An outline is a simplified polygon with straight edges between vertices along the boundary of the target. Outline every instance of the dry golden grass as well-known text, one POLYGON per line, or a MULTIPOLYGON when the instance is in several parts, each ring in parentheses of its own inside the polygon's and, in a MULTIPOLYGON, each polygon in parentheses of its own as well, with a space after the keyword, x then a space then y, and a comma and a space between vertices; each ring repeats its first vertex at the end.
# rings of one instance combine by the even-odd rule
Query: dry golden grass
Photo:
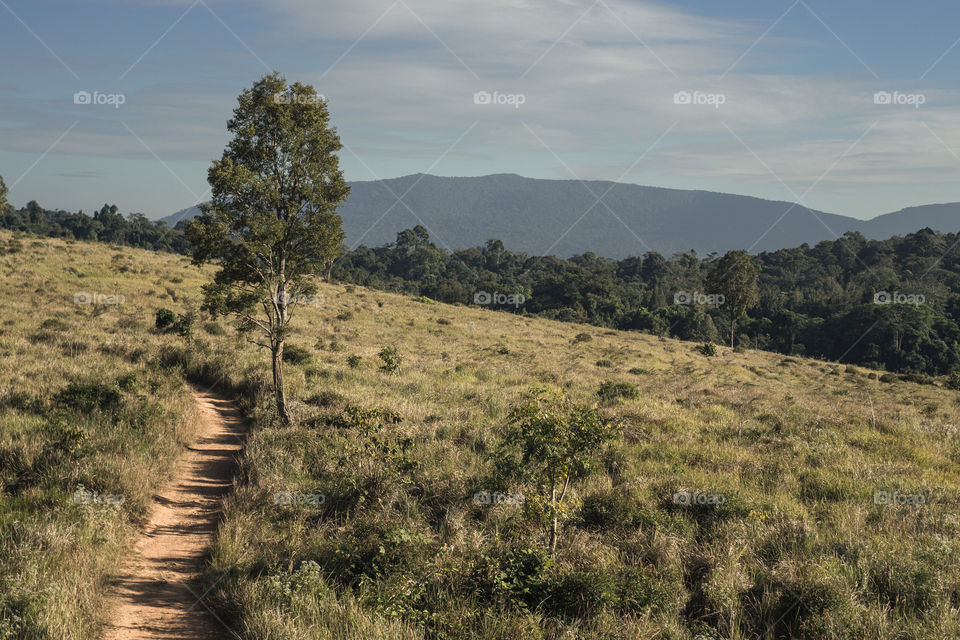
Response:
MULTIPOLYGON (((233 336, 208 335, 198 324, 193 343, 149 332, 158 306, 183 311, 199 302, 199 286, 210 276, 180 257, 99 245, 27 240, 23 252, 0 257, 4 288, 0 356, 6 374, 3 388, 48 398, 75 376, 111 381, 127 370, 141 371, 166 346, 166 361, 223 388, 261 394, 244 400, 257 424, 243 460, 240 488, 231 500, 209 563, 218 606, 231 626, 251 638, 447 637, 451 638, 590 637, 760 638, 769 624, 783 637, 959 637, 960 579, 960 405, 957 393, 938 386, 880 382, 876 372, 812 360, 718 347, 718 356, 705 357, 690 343, 442 304, 351 286, 321 285, 321 300, 297 308, 290 343, 310 350, 310 361, 286 368, 296 427, 273 427, 263 391, 267 354, 233 336), (555 580, 597 582, 602 607, 570 618, 549 607, 520 606, 471 591, 477 565, 517 545, 542 546, 543 532, 529 525, 522 509, 479 507, 470 498, 480 489, 530 493, 534 487, 495 486, 491 457, 510 407, 535 383, 560 387, 576 401, 597 403, 599 386, 608 381, 633 383, 640 397, 600 404, 605 415, 621 424, 623 436, 602 458, 602 472, 573 485, 573 508, 550 571, 555 580), (398 473, 389 459, 349 457, 361 441, 326 424, 348 404, 393 410, 405 418, 398 429, 412 440, 413 471, 398 473), (351 576, 339 559, 375 539, 399 554, 380 571, 351 576), (72 303, 76 290, 125 295, 125 304, 97 315, 72 303), (721 508, 673 505, 673 493, 684 491, 725 496, 721 508), (292 491, 323 493, 323 505, 275 505, 273 495, 292 491), (623 586, 603 587, 627 568, 644 573, 632 601, 623 600, 623 586), (52 342, 29 340, 46 318, 60 318, 71 328, 52 342), (380 372, 378 351, 393 345, 404 359, 400 376, 380 372), (875 504, 877 492, 924 495, 921 506, 875 504), (318 562, 319 576, 299 583, 298 568, 318 562), (405 582, 416 573, 430 586, 424 595, 405 582), (123 359, 139 348, 145 353, 136 363, 123 359)), ((159 479, 183 435, 170 434, 153 448, 115 448, 95 455, 103 475, 141 502, 159 479)), ((22 566, 1 565, 46 612, 58 608, 53 599, 31 595, 45 588, 92 591, 113 562, 98 556, 72 568, 52 558, 53 571, 31 581, 22 566)), ((19 411, 0 413, 0 447, 40 447, 38 426, 19 411)), ((182 390, 169 387, 149 395, 167 403, 171 427, 190 414, 182 390)), ((94 556, 100 550, 82 537, 73 548, 61 532, 56 553, 94 556)), ((98 523, 96 532, 121 549, 130 527, 120 518, 115 531, 98 523)), ((87 595, 83 619, 94 620, 96 595, 87 595)), ((54 517, 58 531, 81 517, 72 513, 54 517)), ((3 545, 17 544, 5 518, 3 545)), ((12 513, 11 498, 3 493, 0 513, 12 513)), ((65 637, 82 637, 55 624, 44 623, 65 637)), ((48 619, 65 620, 66 611, 52 612, 48 619)), ((37 507, 33 518, 53 517, 37 507)))

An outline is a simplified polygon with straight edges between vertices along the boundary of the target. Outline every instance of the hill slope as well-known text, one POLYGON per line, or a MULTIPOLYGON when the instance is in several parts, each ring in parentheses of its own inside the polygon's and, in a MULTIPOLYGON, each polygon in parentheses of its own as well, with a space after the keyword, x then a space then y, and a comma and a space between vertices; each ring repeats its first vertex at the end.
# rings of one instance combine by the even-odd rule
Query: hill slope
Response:
MULTIPOLYGON (((546 180, 503 174, 476 177, 445 177, 418 174, 380 181, 351 182, 351 195, 340 210, 349 245, 377 246, 394 241, 397 232, 423 223, 439 245, 454 249, 481 246, 490 238, 501 239, 508 249, 535 255, 567 256, 590 251, 608 258, 622 258, 655 250, 665 255, 695 249, 699 254, 749 248, 754 252, 787 248, 832 239, 848 231, 862 231, 868 238, 883 239, 928 227, 945 232, 960 231, 960 203, 914 207, 866 221, 794 206, 789 203, 723 193, 669 189, 603 181, 546 180)), ((194 207, 164 218, 172 226, 199 213, 194 207)))
MULTIPOLYGON (((163 305, 182 313, 197 302, 204 274, 179 256, 44 239, 1 257, 3 333, 0 337, 4 370, 19 371, 2 389, 0 453, 39 450, 63 437, 38 410, 74 375, 117 385, 111 365, 136 373, 149 400, 153 384, 180 373, 241 395, 256 423, 247 442, 236 495, 229 499, 209 564, 210 604, 225 623, 248 638, 508 638, 765 637, 923 638, 960 636, 960 519, 960 411, 955 392, 936 386, 881 382, 876 373, 816 361, 724 349, 708 358, 689 343, 409 298, 356 287, 322 284, 319 297, 297 310, 288 375, 296 426, 275 426, 265 388, 267 357, 226 330, 198 321, 192 339, 151 333, 153 311, 163 305), (541 490, 536 484, 498 473, 496 463, 510 409, 536 384, 562 389, 575 402, 593 404, 621 435, 600 457, 596 474, 572 483, 556 556, 546 554, 541 490), (124 304, 97 309, 73 304, 78 290, 124 295, 124 304), (398 376, 382 372, 378 352, 393 345, 404 360, 398 376), (66 327, 48 339, 30 340, 50 317, 66 327), (43 292, 33 307, 23 291, 43 292), (79 359, 71 340, 88 343, 79 359)), ((0 625, 35 625, 43 615, 74 604, 55 595, 66 574, 82 591, 89 559, 106 564, 100 547, 47 533, 44 510, 81 479, 104 493, 143 492, 96 457, 44 468, 47 494, 33 494, 35 512, 13 494, 7 476, 0 499, 0 569, 4 585, 20 580, 11 596, 0 590, 0 625)), ((141 469, 161 431, 99 434, 91 423, 84 428, 113 461, 141 469)), ((65 531, 72 520, 103 528, 114 516, 99 510, 65 509, 53 513, 65 531)), ((122 407, 136 408, 137 391, 122 391, 122 407)), ((84 620, 96 619, 97 608, 85 608, 84 620)), ((56 637, 91 637, 57 630, 56 637)))

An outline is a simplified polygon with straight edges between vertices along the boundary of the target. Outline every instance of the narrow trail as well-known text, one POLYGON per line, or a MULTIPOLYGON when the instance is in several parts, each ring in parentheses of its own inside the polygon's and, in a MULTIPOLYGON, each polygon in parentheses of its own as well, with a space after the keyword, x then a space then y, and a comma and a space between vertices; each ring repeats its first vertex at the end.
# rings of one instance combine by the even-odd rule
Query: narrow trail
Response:
POLYGON ((202 553, 212 539, 220 514, 222 500, 230 490, 247 425, 233 403, 210 393, 193 391, 200 409, 201 423, 196 440, 178 462, 174 478, 157 496, 143 536, 139 539, 116 582, 112 621, 106 628, 104 637, 110 640, 172 639, 214 639, 231 637, 225 628, 207 608, 206 595, 198 580, 202 553))

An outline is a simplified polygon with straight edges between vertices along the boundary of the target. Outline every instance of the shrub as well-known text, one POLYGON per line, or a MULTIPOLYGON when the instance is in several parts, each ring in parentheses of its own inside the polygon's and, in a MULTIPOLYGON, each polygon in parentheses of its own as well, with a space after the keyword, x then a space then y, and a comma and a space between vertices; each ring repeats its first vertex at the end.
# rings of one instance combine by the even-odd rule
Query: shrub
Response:
POLYGON ((172 310, 165 308, 161 308, 156 311, 155 324, 156 329, 163 331, 173 326, 177 319, 176 315, 172 310))
POLYGON ((886 373, 879 376, 879 381, 885 383, 895 383, 898 379, 896 375, 890 373, 886 373))
POLYGON ((583 332, 579 333, 574 337, 573 342, 575 344, 592 341, 593 339, 592 335, 583 332))
POLYGON ((340 394, 336 392, 328 390, 324 390, 316 393, 307 398, 305 402, 311 405, 324 408, 345 402, 346 399, 340 394))
POLYGON ((71 328, 59 318, 48 318, 42 322, 39 328, 42 330, 58 331, 60 332, 67 331, 71 328))
POLYGON ((347 364, 351 369, 355 369, 359 367, 362 363, 362 357, 356 354, 352 354, 347 359, 347 364))
POLYGON ((342 321, 350 321, 353 317, 353 312, 349 310, 345 310, 337 315, 335 319, 342 321))
POLYGON ((952 390, 960 390, 960 370, 956 370, 951 372, 947 378, 945 383, 946 387, 952 390))
POLYGON ((703 355, 708 357, 712 357, 717 355, 717 349, 715 344, 711 342, 704 342, 696 347, 697 351, 703 355))
POLYGON ((378 355, 383 363, 380 367, 380 370, 391 375, 400 375, 402 368, 402 358, 395 346, 389 346, 381 349, 378 355))
POLYGON ((596 366, 602 368, 612 368, 613 364, 611 360, 605 359, 601 359, 596 362, 596 366))
POLYGON ((908 373, 901 374, 900 379, 909 382, 925 385, 931 385, 935 383, 932 377, 926 374, 920 373, 910 372, 908 373))
POLYGON ((640 394, 639 389, 633 384, 629 382, 622 382, 604 381, 600 386, 598 393, 599 398, 606 402, 611 402, 621 398, 632 399, 638 398, 640 394))
POLYGON ((543 388, 534 388, 525 399, 510 412, 508 426, 496 458, 499 470, 542 488, 540 499, 545 506, 550 525, 550 551, 555 553, 558 537, 558 526, 561 515, 565 515, 567 490, 572 479, 591 473, 597 468, 597 458, 604 445, 616 436, 615 427, 603 418, 596 409, 571 403, 566 396, 543 388))
POLYGON ((122 397, 117 389, 98 382, 73 382, 58 392, 54 397, 55 404, 67 408, 86 413, 99 409, 105 411, 115 409, 120 405, 122 397))
POLYGON ((217 336, 221 336, 226 335, 226 331, 219 323, 210 321, 203 325, 204 331, 210 335, 217 336))
POLYGON ((289 345, 285 345, 282 357, 283 362, 298 365, 307 363, 311 360, 312 356, 311 352, 307 349, 296 345, 291 344, 289 345))

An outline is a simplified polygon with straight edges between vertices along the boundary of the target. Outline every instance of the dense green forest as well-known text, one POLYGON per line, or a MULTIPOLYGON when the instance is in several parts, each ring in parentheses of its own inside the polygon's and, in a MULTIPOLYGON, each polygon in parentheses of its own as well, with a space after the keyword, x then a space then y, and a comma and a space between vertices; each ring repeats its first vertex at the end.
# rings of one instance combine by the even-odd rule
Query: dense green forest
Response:
POLYGON ((164 222, 152 222, 139 212, 125 216, 119 212, 117 206, 104 204, 92 217, 81 211, 75 213, 61 210, 45 210, 35 201, 31 201, 23 208, 16 210, 9 208, 4 212, 0 206, 0 228, 46 236, 98 241, 133 247, 174 252, 183 254, 187 252, 188 247, 183 232, 169 228, 164 222))
MULTIPOLYGON (((895 371, 934 374, 951 373, 960 358, 960 258, 956 247, 960 236, 927 230, 883 241, 869 241, 856 232, 815 245, 758 254, 752 258, 759 275, 759 302, 737 325, 737 343, 743 346, 854 363, 895 371)), ((705 283, 717 256, 702 258, 691 252, 666 258, 653 252, 619 261, 605 259, 589 253, 566 259, 528 256, 507 251, 499 240, 491 240, 484 247, 448 252, 432 244, 425 229, 421 227, 399 233, 396 243, 375 249, 360 247, 343 255, 332 270, 337 280, 420 295, 449 303, 486 303, 504 310, 621 329, 641 330, 688 340, 721 342, 729 324, 719 306, 699 303, 710 300, 705 283)))
MULTIPOLYGON (((752 256, 758 275, 759 301, 736 326, 736 341, 740 346, 822 358, 907 373, 937 375, 953 372, 960 362, 960 235, 924 230, 878 242, 851 232, 836 240, 752 256)), ((420 226, 400 232, 395 243, 375 248, 361 246, 344 252, 334 265, 331 276, 339 281, 406 293, 450 303, 483 304, 496 309, 620 329, 636 330, 701 342, 723 342, 730 323, 721 306, 710 304, 706 281, 719 256, 698 256, 692 252, 666 257, 654 252, 617 261, 587 253, 566 259, 530 256, 506 250, 501 240, 489 240, 485 246, 449 252, 432 243, 427 230, 420 226)), ((140 214, 123 215, 107 204, 93 215, 45 210, 33 201, 21 210, 8 209, 1 218, 3 228, 48 236, 92 240, 185 254, 189 247, 181 230, 150 221, 140 214)))

